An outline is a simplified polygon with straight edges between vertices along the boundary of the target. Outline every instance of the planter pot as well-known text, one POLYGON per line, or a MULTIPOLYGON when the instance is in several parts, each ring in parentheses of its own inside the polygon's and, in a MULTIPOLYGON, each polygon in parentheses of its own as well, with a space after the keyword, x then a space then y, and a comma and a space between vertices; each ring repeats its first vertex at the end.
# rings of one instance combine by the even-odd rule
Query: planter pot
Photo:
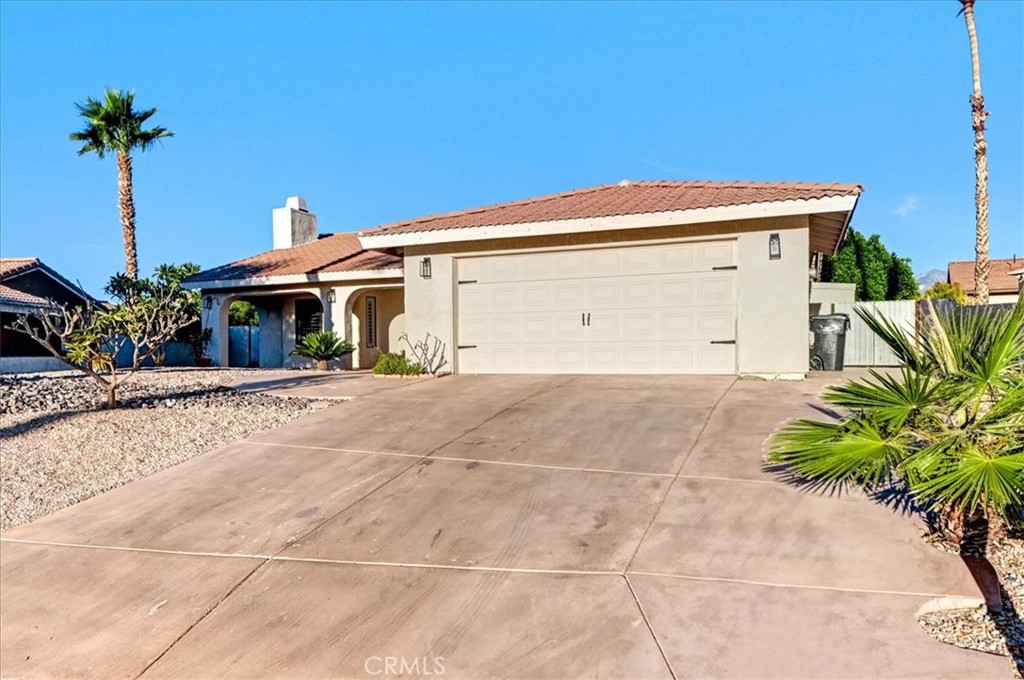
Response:
POLYGON ((212 357, 200 357, 195 359, 195 365, 198 367, 202 367, 204 368, 212 366, 212 357))
POLYGON ((329 360, 316 360, 316 366, 317 370, 322 371, 329 371, 329 360))

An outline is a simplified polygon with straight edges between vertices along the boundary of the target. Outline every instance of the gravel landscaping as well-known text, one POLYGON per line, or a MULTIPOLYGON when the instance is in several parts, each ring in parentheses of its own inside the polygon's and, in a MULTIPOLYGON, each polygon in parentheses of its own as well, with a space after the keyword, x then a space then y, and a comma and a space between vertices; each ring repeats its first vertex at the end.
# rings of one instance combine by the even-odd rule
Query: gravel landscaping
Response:
POLYGON ((1011 657, 1018 677, 1024 677, 1024 624, 1020 617, 1024 609, 1024 538, 1004 538, 989 547, 989 558, 999 574, 1006 598, 1002 613, 992 614, 983 606, 967 609, 954 609, 927 614, 919 618, 919 623, 930 635, 944 642, 968 649, 1011 657))
POLYGON ((300 398, 284 398, 256 393, 239 393, 226 386, 246 376, 272 377, 295 375, 294 371, 231 369, 160 369, 141 372, 119 390, 119 409, 103 410, 104 395, 88 377, 72 372, 0 376, 0 530, 16 526, 260 431, 280 425, 333 403, 300 398))

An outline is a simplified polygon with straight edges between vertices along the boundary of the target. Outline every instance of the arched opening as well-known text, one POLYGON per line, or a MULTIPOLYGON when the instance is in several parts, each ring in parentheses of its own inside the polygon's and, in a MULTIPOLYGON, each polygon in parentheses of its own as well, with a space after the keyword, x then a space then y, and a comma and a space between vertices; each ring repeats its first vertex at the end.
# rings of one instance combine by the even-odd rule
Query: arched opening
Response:
POLYGON ((404 332, 404 295, 401 287, 370 287, 353 291, 348 297, 345 308, 346 328, 346 335, 356 348, 351 357, 351 368, 364 370, 372 368, 382 353, 401 351, 403 345, 400 339, 404 332))

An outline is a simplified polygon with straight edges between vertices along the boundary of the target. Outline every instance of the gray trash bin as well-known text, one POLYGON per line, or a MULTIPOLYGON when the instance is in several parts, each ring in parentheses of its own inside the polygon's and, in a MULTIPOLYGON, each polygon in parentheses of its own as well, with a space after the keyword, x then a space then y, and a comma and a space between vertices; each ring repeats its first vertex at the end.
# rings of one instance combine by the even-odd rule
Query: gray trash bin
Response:
POLYGON ((810 327, 814 337, 810 353, 810 369, 822 371, 843 371, 846 330, 850 327, 849 314, 832 314, 810 317, 810 327))

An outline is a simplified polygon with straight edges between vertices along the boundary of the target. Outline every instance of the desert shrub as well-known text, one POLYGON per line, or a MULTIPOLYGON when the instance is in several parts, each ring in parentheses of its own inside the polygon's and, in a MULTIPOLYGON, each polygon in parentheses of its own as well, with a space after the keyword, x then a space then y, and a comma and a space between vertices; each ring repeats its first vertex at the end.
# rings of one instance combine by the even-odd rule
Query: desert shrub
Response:
POLYGON ((386 353, 381 355, 373 369, 373 373, 377 375, 396 375, 413 376, 423 374, 423 367, 418 363, 411 361, 403 351, 399 353, 386 353))

